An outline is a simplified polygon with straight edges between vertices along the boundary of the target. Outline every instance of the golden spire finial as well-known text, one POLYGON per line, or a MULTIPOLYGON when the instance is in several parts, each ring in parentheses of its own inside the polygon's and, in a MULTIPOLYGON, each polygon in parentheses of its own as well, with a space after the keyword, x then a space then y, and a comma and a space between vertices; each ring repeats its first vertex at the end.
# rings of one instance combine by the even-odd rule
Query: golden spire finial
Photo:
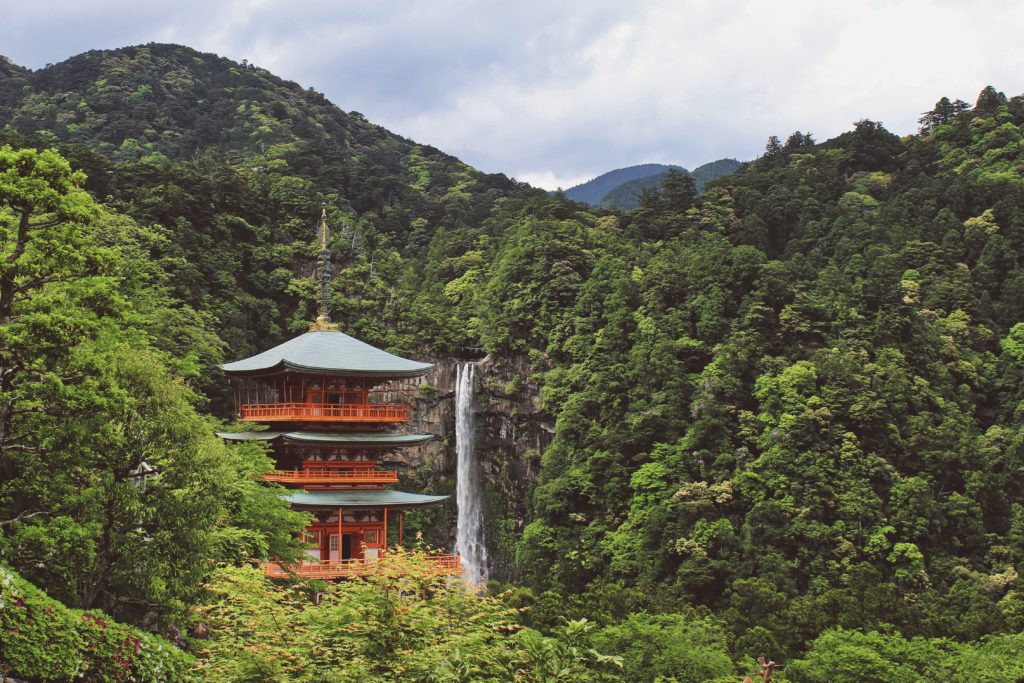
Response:
POLYGON ((320 237, 320 248, 318 258, 317 274, 319 281, 318 303, 319 314, 314 323, 310 325, 310 330, 338 330, 338 325, 331 322, 329 314, 329 304, 331 289, 331 277, 330 254, 328 247, 328 227, 326 213, 326 203, 322 203, 322 211, 319 229, 320 237))

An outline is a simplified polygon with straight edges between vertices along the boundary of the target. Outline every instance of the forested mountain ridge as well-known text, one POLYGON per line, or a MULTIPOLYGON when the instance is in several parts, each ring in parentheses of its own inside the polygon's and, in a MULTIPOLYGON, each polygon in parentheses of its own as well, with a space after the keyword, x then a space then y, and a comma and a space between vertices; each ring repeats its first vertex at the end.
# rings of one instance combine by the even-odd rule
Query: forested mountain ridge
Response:
MULTIPOLYGON (((5 123, 24 135, 45 129, 64 142, 83 143, 116 161, 145 161, 156 166, 191 158, 212 146, 233 156, 266 155, 267 160, 284 159, 297 174, 317 179, 325 188, 349 190, 345 182, 361 175, 378 175, 366 168, 379 163, 391 173, 405 175, 395 188, 405 191, 418 180, 427 181, 408 168, 410 155, 421 155, 450 173, 472 172, 471 168, 431 147, 419 145, 366 121, 358 112, 344 112, 318 92, 281 79, 256 66, 171 44, 151 44, 113 50, 91 51, 33 72, 7 63, 5 76, 13 81, 5 88, 10 92, 0 104, 5 123), (345 165, 354 161, 366 165, 352 170, 345 165)), ((418 189, 432 190, 439 182, 435 180, 418 189)))
POLYGON ((253 340, 278 341, 309 318, 307 305, 313 264, 312 219, 321 201, 327 204, 336 239, 338 310, 351 318, 352 331, 372 342, 397 348, 423 342, 419 325, 403 325, 401 254, 425 251, 435 230, 482 222, 500 199, 510 196, 536 196, 542 193, 501 175, 486 175, 433 148, 401 138, 331 104, 321 94, 280 79, 263 69, 174 45, 153 44, 114 50, 92 51, 33 72, 8 64, 0 74, 0 123, 7 139, 17 144, 59 144, 62 152, 87 174, 87 190, 143 223, 159 225, 167 232, 163 250, 153 255, 170 265, 175 296, 215 319, 223 338, 238 356, 255 351, 253 340))

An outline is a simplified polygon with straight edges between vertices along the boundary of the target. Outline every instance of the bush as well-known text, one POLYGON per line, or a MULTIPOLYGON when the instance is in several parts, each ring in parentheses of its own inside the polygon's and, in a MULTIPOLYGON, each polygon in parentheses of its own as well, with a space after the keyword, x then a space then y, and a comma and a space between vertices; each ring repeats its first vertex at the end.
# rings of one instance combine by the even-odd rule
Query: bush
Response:
POLYGON ((83 680, 100 682, 117 681, 140 681, 151 682, 196 680, 191 673, 193 658, 160 637, 117 623, 101 612, 70 609, 49 597, 9 569, 0 565, 0 670, 4 675, 32 680, 59 681, 83 680))
POLYGON ((593 639, 594 647, 601 652, 621 656, 623 664, 623 679, 636 682, 668 679, 681 682, 697 682, 733 675, 734 669, 724 637, 723 629, 708 618, 701 618, 678 614, 649 614, 640 612, 632 614, 622 623, 608 626, 596 633, 593 639))

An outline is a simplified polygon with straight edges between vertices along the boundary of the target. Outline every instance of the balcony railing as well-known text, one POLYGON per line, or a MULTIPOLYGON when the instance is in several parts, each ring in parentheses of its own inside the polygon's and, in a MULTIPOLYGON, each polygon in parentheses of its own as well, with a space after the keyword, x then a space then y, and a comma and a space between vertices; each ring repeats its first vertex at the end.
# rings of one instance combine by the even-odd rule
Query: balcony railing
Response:
POLYGON ((284 403, 244 404, 240 406, 242 420, 263 422, 280 421, 327 422, 372 423, 407 422, 409 406, 405 404, 352 404, 291 402, 284 403))
MULTIPOLYGON (((382 566, 382 560, 366 558, 312 562, 301 562, 297 564, 288 564, 269 562, 264 565, 265 576, 272 578, 288 578, 296 576, 303 578, 322 579, 324 580, 360 576, 379 570, 382 566)), ((462 572, 460 555, 438 555, 427 555, 427 572, 445 575, 458 575, 462 572)))
POLYGON ((398 473, 394 470, 380 470, 370 467, 342 468, 334 467, 319 467, 290 470, 279 470, 262 475, 265 480, 273 482, 301 485, 319 485, 342 484, 356 485, 363 484, 377 484, 384 485, 398 482, 398 473))

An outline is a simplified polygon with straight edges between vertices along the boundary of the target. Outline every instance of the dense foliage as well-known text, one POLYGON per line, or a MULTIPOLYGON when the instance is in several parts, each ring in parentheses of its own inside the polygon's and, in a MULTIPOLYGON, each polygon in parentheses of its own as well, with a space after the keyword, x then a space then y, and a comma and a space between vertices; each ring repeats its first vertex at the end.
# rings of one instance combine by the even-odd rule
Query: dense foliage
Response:
POLYGON ((160 637, 117 623, 101 612, 70 609, 50 598, 13 572, 0 565, 0 676, 60 683, 82 680, 109 683, 120 681, 152 682, 193 680, 194 659, 160 637))
MULTIPOLYGON (((217 624, 205 661, 235 677, 306 675, 281 667, 345 667, 312 652, 313 643, 345 637, 345 652, 384 678, 432 670, 500 679, 520 667, 525 681, 549 658, 600 676, 656 677, 723 676, 745 670, 757 653, 793 660, 783 674, 795 680, 878 680, 889 669, 912 681, 930 662, 951 680, 964 679, 965 661, 992 678, 1018 675, 1009 659, 1024 623, 1024 262, 1024 100, 986 87, 973 107, 944 99, 922 117, 920 134, 899 138, 870 120, 823 144, 802 132, 770 140, 762 157, 698 195, 690 177, 671 173, 630 212, 588 210, 559 195, 548 197, 392 135, 267 72, 168 45, 89 54, 35 73, 1 65, 0 111, 12 142, 56 142, 88 182, 52 153, 5 149, 0 287, 0 407, 11 419, 0 438, 0 550, 27 576, 72 605, 122 609, 128 617, 179 611, 216 560, 235 562, 285 546, 291 519, 256 482, 261 454, 231 455, 205 437, 211 426, 194 413, 195 388, 204 389, 222 413, 211 365, 274 341, 309 318, 313 205, 328 201, 337 269, 333 310, 348 332, 396 351, 438 357, 467 345, 532 368, 507 394, 540 384, 539 412, 555 424, 551 445, 532 453, 528 501, 493 496, 490 522, 514 565, 495 569, 524 587, 498 603, 425 587, 423 604, 359 584, 338 586, 315 608, 246 570, 226 569, 208 586, 217 597, 203 614, 217 624), (261 613, 310 637, 273 653, 237 649, 245 614, 261 613), (409 618, 389 642, 352 630, 359 619, 409 618), (142 487, 131 483, 143 459, 161 472, 142 487), (268 598, 247 603, 232 584, 268 598), (514 619, 507 605, 530 607, 514 619)), ((277 643, 269 627, 257 642, 277 643)))
MULTIPOLYGON (((573 214, 585 256, 574 283, 561 279, 524 301, 528 315, 510 316, 516 304, 504 303, 499 336, 504 349, 524 345, 547 355, 543 405, 557 416, 557 437, 545 453, 533 499, 533 517, 518 547, 520 577, 527 585, 591 597, 591 603, 635 586, 641 605, 707 604, 729 624, 737 652, 798 652, 828 627, 869 628, 889 623, 908 636, 972 638, 1021 628, 1019 568, 1024 557, 1021 305, 1024 300, 1024 152, 1021 147, 1024 101, 986 89, 972 111, 962 111, 924 135, 899 139, 874 122, 860 121, 851 132, 818 146, 805 133, 771 141, 764 157, 694 200, 664 192, 635 211, 614 219, 573 214), (546 303, 554 291, 574 303, 551 312, 546 303)), ((524 252, 518 241, 504 243, 495 264, 524 252)), ((564 241, 564 222, 544 240, 550 249, 564 241)), ((515 293, 517 284, 491 281, 488 287, 515 293)))
POLYGON ((361 578, 325 586, 317 603, 310 600, 311 588, 274 585, 257 569, 239 568, 221 570, 208 587, 213 601, 198 610, 195 617, 206 620, 213 636, 201 644, 199 669, 213 680, 250 681, 452 681, 582 681, 617 680, 622 661, 599 653, 587 644, 592 625, 584 621, 566 623, 552 638, 521 626, 517 612, 497 599, 468 592, 460 581, 432 574, 422 554, 398 552, 381 561, 377 572, 361 578))
POLYGON ((1024 666, 1019 657, 1024 638, 1021 634, 993 636, 980 642, 960 643, 947 639, 904 638, 898 634, 890 633, 848 631, 840 628, 827 631, 813 642, 808 653, 785 669, 785 679, 802 683, 909 683, 924 680, 938 680, 968 683, 997 683, 1020 679, 1024 674, 1024 666))
POLYGON ((302 516, 291 511, 258 478, 271 464, 264 453, 226 449, 212 434, 213 422, 198 414, 184 377, 196 371, 199 353, 220 354, 220 344, 201 315, 180 306, 166 293, 165 276, 147 260, 146 245, 160 237, 101 207, 80 186, 84 178, 54 151, 0 149, 0 554, 5 561, 67 605, 99 609, 138 622, 178 617, 210 569, 210 561, 295 553, 291 532, 302 528, 302 516))

